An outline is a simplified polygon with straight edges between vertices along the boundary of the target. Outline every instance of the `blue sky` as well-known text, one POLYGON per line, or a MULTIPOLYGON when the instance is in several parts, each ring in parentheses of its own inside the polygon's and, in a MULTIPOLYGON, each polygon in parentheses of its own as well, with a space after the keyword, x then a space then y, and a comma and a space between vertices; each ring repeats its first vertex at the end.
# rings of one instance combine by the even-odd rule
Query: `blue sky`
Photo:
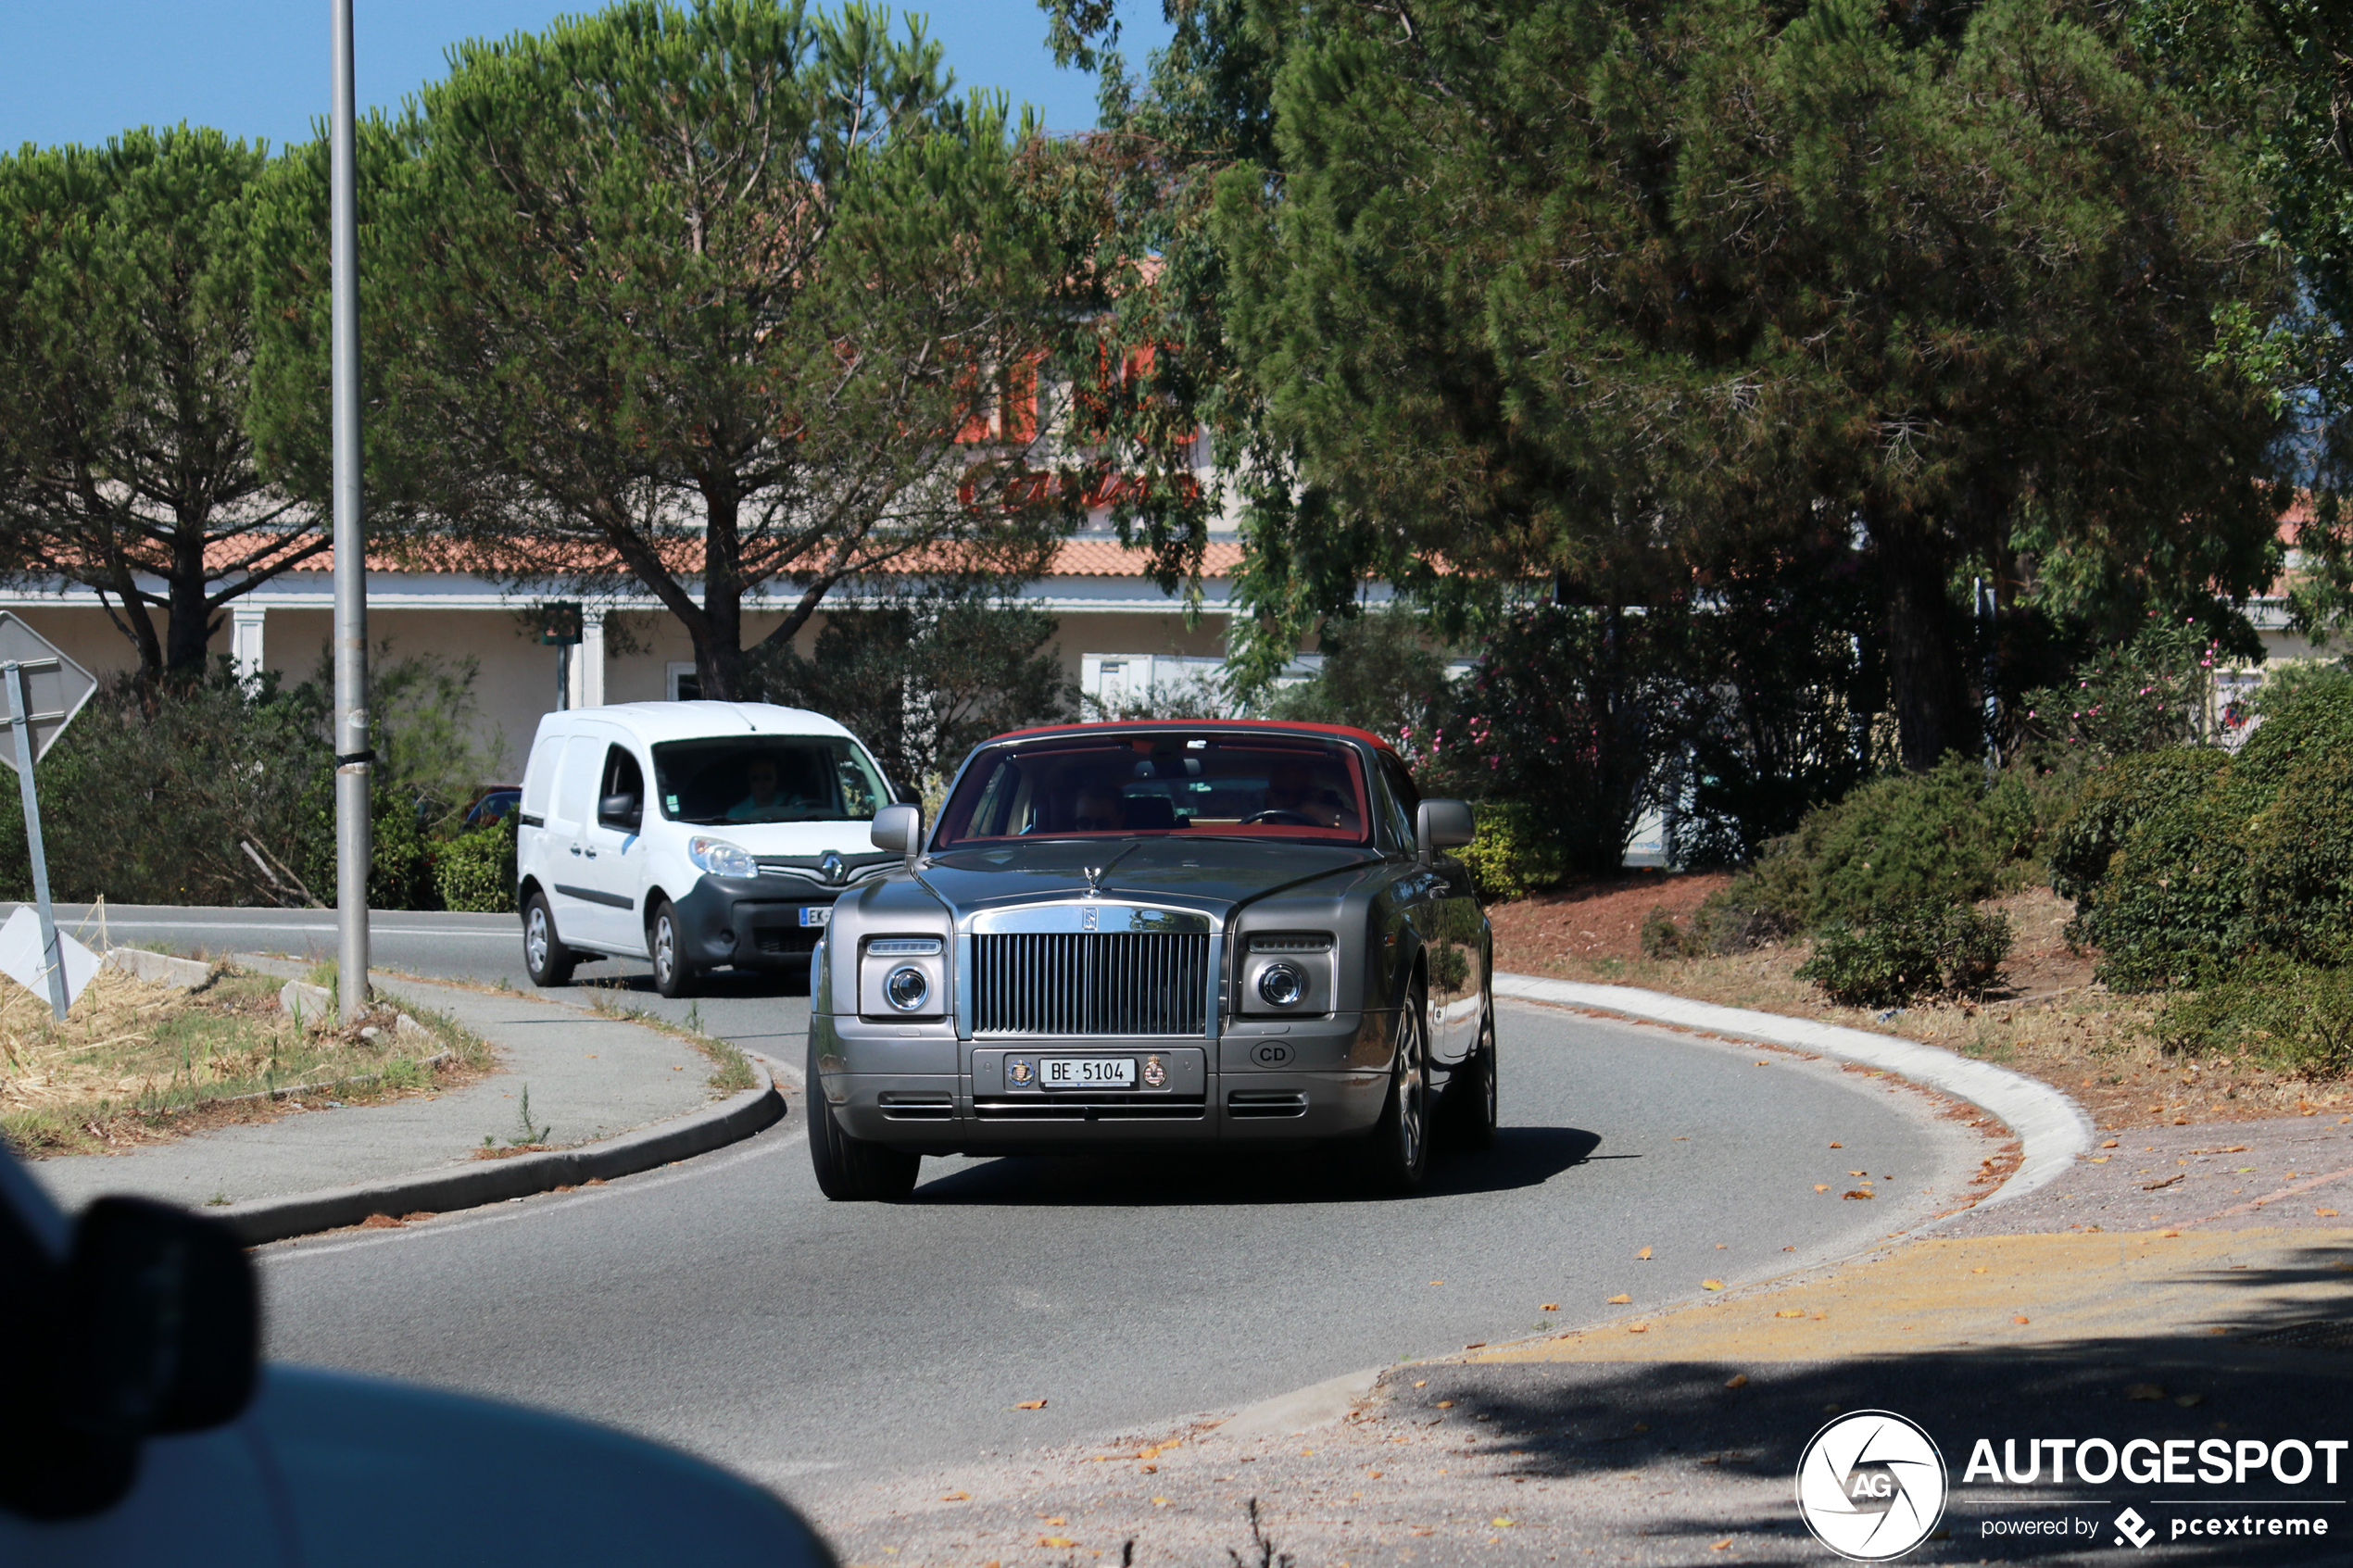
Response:
MULTIPOLYGON (((71 5, 10 0, 0 10, 0 149, 23 144, 98 143, 128 126, 188 121, 279 145, 306 139, 329 105, 329 0, 77 0, 71 5)), ((596 7, 547 0, 355 0, 355 71, 361 103, 388 107, 445 69, 444 48, 458 39, 540 30, 555 16, 596 7)), ((1043 44, 1045 19, 1033 0, 951 0, 928 8, 929 25, 962 85, 1000 88, 1015 102, 1038 105, 1051 130, 1079 130, 1094 124, 1094 83, 1083 73, 1057 70, 1043 44)), ((1167 36, 1157 0, 1121 0, 1126 48, 1134 64, 1167 36)))

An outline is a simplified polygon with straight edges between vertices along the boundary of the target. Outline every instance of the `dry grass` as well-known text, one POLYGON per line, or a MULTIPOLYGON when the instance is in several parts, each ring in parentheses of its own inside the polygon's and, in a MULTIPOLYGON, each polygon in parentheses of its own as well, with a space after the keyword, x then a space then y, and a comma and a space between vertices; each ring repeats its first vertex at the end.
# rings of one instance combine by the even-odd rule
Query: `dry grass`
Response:
POLYGON ((363 1039, 358 1030, 305 1030, 278 1005, 281 980, 221 965, 208 984, 194 990, 142 982, 121 971, 101 968, 61 1023, 52 1019, 46 1001, 11 982, 0 981, 0 1135, 27 1158, 94 1152, 157 1141, 225 1122, 268 1120, 286 1109, 281 1097, 290 1088, 314 1085, 346 1102, 428 1090, 487 1065, 487 1047, 445 1020, 420 1014, 429 1034, 399 1035, 389 1006, 362 1022, 378 1030, 374 1040, 363 1039))
POLYGON ((1724 877, 1654 873, 1548 894, 1491 908, 1498 969, 1596 983, 1625 985, 1919 1040, 2004 1065, 2067 1089, 2104 1130, 2297 1113, 2347 1113, 2353 1106, 2347 1085, 2279 1073, 2240 1058, 2190 1060, 2163 1055, 2151 1032, 2162 997, 2112 994, 2091 978, 2095 956, 2070 948, 2061 935, 2072 907, 2040 886, 1987 903, 2010 917, 2018 938, 1999 987, 1982 999, 1922 1003, 1889 1015, 1833 1006, 1794 972, 1809 954, 1803 940, 1727 956, 1659 960, 1642 955, 1641 922, 1655 905, 1686 917, 1724 877))

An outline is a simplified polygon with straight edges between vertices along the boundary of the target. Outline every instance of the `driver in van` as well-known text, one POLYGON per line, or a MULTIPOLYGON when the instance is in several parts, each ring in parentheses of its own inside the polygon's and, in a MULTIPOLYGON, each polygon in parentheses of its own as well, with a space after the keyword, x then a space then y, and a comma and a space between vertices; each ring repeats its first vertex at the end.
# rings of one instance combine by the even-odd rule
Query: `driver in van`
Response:
POLYGON ((755 757, 747 767, 748 796, 726 812, 726 820, 733 822, 759 822, 778 820, 799 812, 804 803, 799 797, 786 795, 782 790, 777 764, 771 757, 755 757))

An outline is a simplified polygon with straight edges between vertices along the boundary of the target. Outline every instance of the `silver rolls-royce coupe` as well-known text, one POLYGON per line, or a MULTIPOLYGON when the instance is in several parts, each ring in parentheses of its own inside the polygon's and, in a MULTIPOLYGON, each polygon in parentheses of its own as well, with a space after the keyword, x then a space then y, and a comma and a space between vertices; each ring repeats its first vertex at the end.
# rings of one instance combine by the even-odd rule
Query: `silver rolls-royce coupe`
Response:
POLYGON ((1175 1145, 1317 1145, 1353 1154, 1376 1191, 1411 1192, 1426 1176, 1434 1122, 1474 1146, 1494 1137, 1497 1077, 1489 928, 1464 865, 1445 852, 1472 839, 1471 811, 1460 801, 1421 799, 1405 767, 1385 742, 1364 731, 1303 723, 1170 721, 1056 727, 1005 734, 976 747, 959 770, 927 840, 916 807, 887 807, 874 819, 873 843, 905 855, 904 868, 840 898, 813 961, 808 1074, 812 1155, 820 1186, 834 1199, 899 1198, 912 1190, 922 1155, 1113 1151, 1175 1145))

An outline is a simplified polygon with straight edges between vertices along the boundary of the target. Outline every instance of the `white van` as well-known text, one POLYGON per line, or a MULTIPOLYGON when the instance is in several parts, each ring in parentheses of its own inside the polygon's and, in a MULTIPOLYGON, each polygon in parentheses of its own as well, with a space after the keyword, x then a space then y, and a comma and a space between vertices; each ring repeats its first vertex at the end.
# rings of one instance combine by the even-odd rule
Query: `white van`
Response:
POLYGON ((650 959, 662 995, 685 996, 707 969, 805 971, 837 897, 900 859, 871 847, 869 822, 897 797, 870 754, 842 725, 815 712, 762 704, 693 701, 633 703, 551 713, 541 719, 524 774, 519 812, 518 893, 528 972, 537 985, 565 985, 575 964, 603 955, 650 959))

